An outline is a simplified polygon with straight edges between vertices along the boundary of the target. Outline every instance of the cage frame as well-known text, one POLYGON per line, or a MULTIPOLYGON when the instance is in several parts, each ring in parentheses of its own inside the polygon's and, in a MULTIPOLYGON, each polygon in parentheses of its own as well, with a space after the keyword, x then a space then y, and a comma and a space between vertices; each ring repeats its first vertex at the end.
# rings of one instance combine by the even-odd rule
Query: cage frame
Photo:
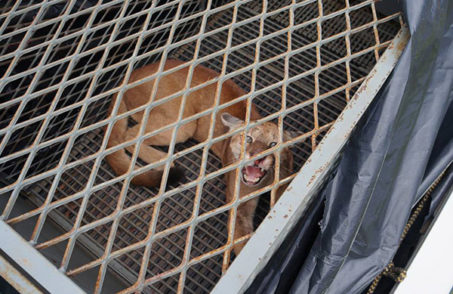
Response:
POLYGON ((341 150, 348 140, 357 122, 362 116, 376 95, 395 66, 409 39, 409 32, 407 27, 402 27, 390 46, 381 57, 375 66, 340 116, 329 130, 324 138, 298 173, 285 192, 245 246, 241 253, 218 283, 212 292, 217 294, 226 293, 240 293, 244 292, 275 251, 303 214, 320 188, 341 154, 341 150))
MULTIPOLYGON (((324 176, 332 165, 335 157, 339 155, 342 146, 346 141, 355 123, 364 111, 390 72, 396 62, 398 56, 404 47, 402 44, 407 37, 407 33, 404 28, 392 42, 384 55, 379 59, 374 73, 370 73, 361 86, 362 91, 358 91, 360 98, 356 97, 351 99, 344 114, 341 115, 343 119, 339 119, 333 124, 328 136, 333 143, 332 148, 326 147, 321 147, 327 144, 322 141, 307 162, 304 167, 294 179, 290 187, 271 212, 263 224, 255 233, 245 248, 245 254, 241 254, 233 263, 223 278, 221 278, 214 291, 221 291, 222 285, 229 285, 233 282, 242 288, 237 291, 242 291, 246 287, 246 283, 238 283, 239 279, 246 276, 251 277, 256 274, 265 261, 278 244, 275 240, 277 238, 281 240, 284 234, 289 230, 291 223, 294 223, 295 219, 302 214, 307 204, 319 187, 324 176), (247 253, 256 253, 260 252, 260 256, 252 256, 257 263, 253 263, 254 267, 244 267, 244 264, 250 265, 250 257, 247 253), (269 232, 269 226, 271 231, 278 230, 278 234, 264 234, 265 231, 269 232), (328 165, 324 160, 327 158, 333 159, 328 165), (307 191, 302 193, 305 197, 300 197, 299 191, 307 191), (271 238, 273 240, 272 245, 268 245, 271 238), (298 197, 295 196, 295 190, 298 190, 298 197), (288 213, 282 214, 288 210, 291 214, 288 213), (295 198, 301 198, 297 202, 295 198), (259 246, 257 251, 255 246, 259 246), (361 98, 366 96, 368 99, 361 98), (322 165, 318 162, 324 162, 322 165), (301 178, 305 178, 303 182, 301 178)), ((12 243, 19 242, 25 243, 28 251, 31 247, 31 252, 38 252, 26 241, 9 231, 9 227, 4 221, 0 219, 0 223, 6 235, 10 235, 12 243)), ((32 272, 35 267, 47 269, 51 264, 42 260, 39 256, 32 253, 30 259, 31 261, 30 268, 25 267, 24 270, 32 272)), ((18 260, 23 260, 24 257, 18 254, 19 250, 10 250, 8 255, 18 260)), ((41 277, 37 272, 33 272, 32 277, 36 276, 39 283, 49 285, 46 277, 41 277)), ((311 45, 314 47, 319 47, 330 39, 323 39, 318 42, 311 45)), ((117 177, 115 181, 121 181, 137 171, 121 177, 117 177)), ((116 88, 102 94, 106 96, 112 93, 116 88)), ((14 189, 13 197, 17 197, 18 189, 14 189)), ((230 5, 237 8, 239 2, 237 1, 230 5)), ((237 207, 239 203, 238 198, 232 205, 237 207)), ((7 128, 2 130, 2 134, 12 130, 7 128)), ((220 79, 226 80, 229 75, 223 75, 220 79)), ((106 181, 99 189, 110 184, 106 181)), ((344 13, 344 11, 340 11, 330 17, 344 13)), ((55 272, 66 277, 61 270, 55 272)), ((44 144, 48 145, 52 144, 52 139, 44 144)), ((351 54, 345 60, 347 63, 351 58, 351 54)), ((224 259, 224 267, 226 268, 228 262, 224 259)), ((369 4, 371 1, 365 1, 363 5, 369 4)), ((229 244, 226 249, 231 249, 232 244, 229 244)), ((0 249, 7 246, 5 242, 5 245, 0 245, 0 249)), ((5 161, 10 158, 7 157, 0 160, 5 161)), ((69 278, 66 283, 73 283, 69 278)), ((379 45, 373 49, 377 52, 379 45)), ((119 90, 123 92, 128 86, 119 90)), ((101 152, 100 156, 105 155, 105 152, 101 152)), ((143 282, 138 287, 144 286, 143 282)), ((29 150, 23 150, 23 154, 29 150)), ((146 168, 151 169, 153 165, 146 168)), ((28 73, 22 73, 23 76, 28 73)), ((147 134, 148 137, 153 134, 147 134)), ((315 19, 314 23, 319 20, 315 19)), ((200 59, 200 63, 204 60, 200 59)), ((253 95, 258 95, 258 92, 253 95)))

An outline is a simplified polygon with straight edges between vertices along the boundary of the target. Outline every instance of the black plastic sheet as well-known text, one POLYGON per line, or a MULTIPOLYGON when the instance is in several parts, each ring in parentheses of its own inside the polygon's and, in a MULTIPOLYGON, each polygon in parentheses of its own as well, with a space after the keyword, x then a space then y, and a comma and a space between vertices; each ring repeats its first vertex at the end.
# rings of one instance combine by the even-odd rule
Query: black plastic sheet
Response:
MULTIPOLYGON (((393 258, 400 244, 400 237, 414 205, 434 180, 453 161, 453 1, 407 0, 400 3, 411 34, 411 38, 391 76, 361 120, 347 145, 335 174, 313 206, 309 215, 315 215, 322 210, 321 201, 326 200, 321 225, 313 245, 308 253, 297 249, 306 247, 307 240, 312 238, 314 232, 307 230, 317 218, 306 218, 296 227, 248 289, 248 293, 361 293, 393 258)), ((433 204, 439 201, 433 198, 433 204)))

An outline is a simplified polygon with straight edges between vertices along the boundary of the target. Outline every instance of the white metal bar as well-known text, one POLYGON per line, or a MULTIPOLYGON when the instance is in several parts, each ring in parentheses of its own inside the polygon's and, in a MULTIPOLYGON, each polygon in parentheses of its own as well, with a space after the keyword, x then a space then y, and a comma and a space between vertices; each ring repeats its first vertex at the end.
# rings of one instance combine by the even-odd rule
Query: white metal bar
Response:
POLYGON ((393 69, 407 42, 409 35, 407 28, 403 27, 376 65, 340 116, 297 175, 283 195, 249 241, 227 272, 217 284, 212 293, 240 293, 245 290, 281 243, 286 235, 304 212, 335 160, 348 138, 356 123, 363 114, 393 69))
POLYGON ((73 294, 80 293, 85 293, 71 280, 61 272, 42 255, 28 243, 23 238, 4 222, 0 220, 0 248, 26 272, 50 293, 69 293, 73 294))
POLYGON ((41 294, 42 292, 36 286, 33 282, 32 282, 0 254, 0 276, 5 280, 18 291, 22 294, 33 294, 37 293, 41 294))
MULTIPOLYGON (((10 165, 14 159, 28 155, 28 159, 17 181, 0 188, 0 194, 14 192, 3 215, 10 226, 35 216, 39 217, 32 238, 36 249, 44 249, 63 241, 69 241, 59 270, 72 277, 100 266, 95 292, 101 292, 107 268, 119 260, 120 256, 144 249, 142 260, 136 261, 141 269, 130 273, 128 280, 137 281, 124 292, 138 291, 171 275, 179 275, 178 291, 182 292, 189 277, 188 271, 195 265, 218 255, 223 255, 223 271, 228 267, 232 246, 250 237, 246 236, 237 241, 230 237, 226 243, 195 258, 190 255, 194 242, 193 237, 197 226, 211 217, 229 211, 233 217, 227 226, 231 235, 234 229, 234 216, 237 206, 274 188, 270 186, 229 203, 203 212, 199 211, 203 187, 210 180, 246 164, 244 158, 230 166, 213 171, 207 171, 208 150, 212 144, 266 121, 278 119, 280 130, 283 130, 284 116, 313 106, 314 130, 304 123, 306 132, 295 139, 280 144, 260 155, 267 155, 312 137, 315 148, 317 136, 331 126, 332 122, 319 120, 317 105, 325 99, 360 84, 364 78, 352 80, 349 71, 347 83, 343 82, 327 93, 320 94, 319 74, 323 71, 385 47, 389 42, 370 46, 362 51, 347 55, 340 58, 328 56, 328 63, 322 65, 320 61, 320 48, 334 41, 394 19, 396 15, 372 21, 351 30, 350 25, 341 33, 322 39, 321 22, 372 5, 372 0, 368 0, 352 6, 341 7, 333 12, 323 14, 322 0, 311 0, 298 3, 289 0, 282 5, 273 5, 265 1, 252 8, 254 1, 234 1, 218 7, 200 6, 187 14, 182 12, 186 2, 194 5, 195 1, 173 1, 160 5, 155 0, 150 7, 143 1, 116 1, 106 4, 99 3, 77 12, 67 7, 66 13, 55 18, 32 22, 33 28, 28 23, 0 37, 7 40, 24 32, 58 25, 58 33, 65 24, 84 14, 89 20, 83 27, 44 37, 49 40, 24 46, 22 41, 19 48, 0 57, 1 66, 8 65, 8 58, 15 57, 0 85, 16 81, 21 89, 27 86, 26 76, 38 73, 21 95, 0 104, 0 110, 19 105, 8 126, 0 130, 0 135, 4 135, 1 147, 5 147, 15 132, 34 123, 44 122, 31 145, 0 158, 0 165, 10 165), (228 106, 241 101, 246 101, 248 109, 245 121, 250 122, 250 107, 253 99, 279 89, 282 91, 282 106, 257 122, 249 123, 245 127, 211 140, 213 133, 212 124, 208 140, 178 152, 174 149, 175 133, 180 126, 209 114, 214 122, 216 113, 228 106), (184 98, 195 90, 217 83, 216 104, 209 109, 182 120, 183 104, 179 112, 179 120, 151 133, 144 132, 150 109, 180 95, 184 98), (189 67, 185 90, 154 102, 155 88, 149 104, 118 115, 119 102, 126 90, 154 79, 158 82, 165 75, 170 74, 184 67, 189 67), (181 264, 164 269, 163 274, 148 276, 154 243, 176 232, 186 230, 186 239, 180 247, 183 252, 181 264), (104 236, 106 243, 100 253, 90 262, 68 270, 75 243, 81 235, 113 221, 112 227, 104 236), (128 207, 123 207, 130 191, 136 190, 128 185, 133 176, 163 164, 166 168, 160 190, 154 197, 146 198, 128 207), (156 232, 162 206, 166 201, 189 188, 195 189, 192 212, 189 219, 156 232), (198 178, 170 191, 163 191, 171 162, 197 150, 202 150, 200 170, 198 178), (153 206, 149 230, 141 228, 146 238, 122 245, 121 249, 114 248, 117 233, 121 225, 121 220, 129 214, 153 206), (138 152, 142 141, 171 128, 173 132, 168 157, 157 162, 135 169, 138 152), (106 143, 115 122, 140 111, 144 112, 141 128, 136 138, 106 150, 106 143), (128 173, 98 182, 96 178, 99 172, 106 172, 100 163, 106 154, 135 145, 128 173), (39 239, 46 220, 58 210, 69 206, 71 202, 80 202, 74 223, 53 239, 43 241, 39 239), (41 203, 37 202, 38 207, 16 216, 12 213, 18 193, 47 181, 47 177, 53 177, 41 203), (26 177, 26 171, 31 165, 34 156, 42 149, 63 141, 66 145, 54 168, 26 177), (117 194, 113 205, 102 199, 102 205, 113 206, 110 214, 94 218, 88 223, 81 223, 97 191, 122 183, 122 189, 115 188, 117 194), (60 198, 61 188, 59 182, 70 168, 93 163, 87 177, 87 181, 83 189, 60 198), (219 94, 224 80, 237 79, 251 71, 250 92, 226 104, 218 105, 219 94), (295 105, 287 105, 287 93, 291 83, 316 74, 316 92, 313 97, 295 105), (105 126, 104 136, 93 153, 71 161, 76 139, 105 126), (96 120, 87 126, 81 126, 90 106, 118 92, 111 116, 100 121, 96 120), (195 66, 216 60, 223 57, 223 64, 218 68, 219 76, 203 84, 189 88, 195 66), (77 109, 78 113, 73 117, 74 123, 71 130, 45 141, 41 139, 50 123, 57 116, 77 109), (162 53, 160 69, 154 75, 127 84, 132 70, 137 64, 162 53), (46 112, 21 121, 26 102, 53 91, 57 93, 46 112), (123 82, 113 89, 95 88, 101 76, 120 67, 127 67, 123 82), (163 66, 168 54, 176 48, 192 48, 187 52, 191 60, 180 66, 164 71, 163 66), (18 73, 11 71, 12 65, 34 50, 41 50, 44 56, 39 64, 18 73), (88 79, 92 81, 83 84, 87 91, 78 92, 77 102, 56 109, 56 105, 64 90, 88 79), (295 10, 311 3, 317 3, 321 13, 315 18, 295 24, 295 10), (55 61, 49 50, 72 38, 81 38, 72 48, 71 54, 55 61), (177 41, 176 27, 201 17, 201 29, 177 41), (293 59, 296 64, 308 61, 302 54, 311 49, 317 50, 317 63, 315 67, 297 72, 290 64, 293 59), (146 37, 159 32, 170 34, 159 41, 160 46, 148 48, 138 55, 138 51, 146 37), (208 28, 207 18, 221 12, 229 13, 227 9, 233 10, 232 21, 208 28), (265 41, 287 42, 287 51, 278 49, 278 54, 261 59, 260 54, 266 54, 265 41), (314 24, 319 27, 317 40, 308 44, 296 31, 314 24), (225 47, 217 45, 205 55, 197 57, 202 43, 209 38, 221 40, 227 39, 225 47), (80 49, 88 40, 85 36, 113 28, 108 35, 89 40, 102 43, 95 47, 80 49), (54 77, 41 80, 41 73, 51 68, 69 62, 68 68, 54 77), (272 83, 261 82, 259 72, 263 69, 280 77, 272 83), (258 37, 243 31, 237 41, 232 36, 249 24, 259 31, 258 37), (88 64, 81 67, 78 77, 72 76, 75 65, 83 58, 89 58, 88 64), (272 22, 279 17, 288 13, 292 19, 288 26, 272 22), (235 60, 235 51, 248 51, 248 46, 255 50, 250 56, 235 60), (227 64, 231 66, 230 61, 239 64, 244 61, 245 66, 227 73, 227 64), (124 24, 141 18, 147 19, 144 23, 133 22, 132 29, 123 29, 124 24), (159 14, 167 9, 176 9, 160 23, 159 14), (96 66, 88 72, 95 54, 102 56, 96 66), (281 73, 273 66, 284 59, 285 69, 281 73), (114 19, 103 19, 102 12, 116 14, 114 19), (126 45, 125 53, 114 52, 119 45, 126 45), (41 90, 37 88, 43 81, 52 85, 41 90), (111 55, 120 54, 122 60, 108 59, 111 55), (147 26, 150 21, 156 21, 154 26, 147 26), (144 9, 133 10, 143 4, 144 9), (92 25, 95 16, 99 21, 92 25), (53 85, 59 77, 60 83, 53 85)), ((32 8, 19 8, 16 2, 12 15, 21 15, 32 8)), ((34 5, 41 12, 56 1, 48 0, 46 6, 34 5)), ((275 179, 274 184, 282 184, 294 179, 294 175, 284 180, 275 179)), ((333 78, 341 79, 343 74, 332 71, 333 78)), ((202 288, 207 289, 198 282, 190 280, 202 288)), ((76 0, 71 0, 68 5, 72 6, 76 0)), ((32 63, 38 63, 38 55, 32 63)), ((262 102, 267 106, 274 107, 267 102, 262 102)))

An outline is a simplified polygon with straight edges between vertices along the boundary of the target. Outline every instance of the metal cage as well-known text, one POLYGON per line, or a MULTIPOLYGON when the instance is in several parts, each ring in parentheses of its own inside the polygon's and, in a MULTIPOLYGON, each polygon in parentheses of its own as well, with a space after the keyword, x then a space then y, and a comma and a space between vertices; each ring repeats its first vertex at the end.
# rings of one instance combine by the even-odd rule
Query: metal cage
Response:
MULTIPOLYGON (((285 145, 292 146, 297 171, 303 166, 350 101, 403 25, 399 14, 382 15, 377 12, 373 0, 230 1, 60 0, 3 1, 0 8, 0 207, 3 236, 11 236, 10 242, 23 243, 12 231, 16 232, 65 275, 86 292, 203 293, 211 291, 234 259, 231 249, 235 241, 230 236, 234 222, 228 222, 228 216, 241 202, 225 203, 225 184, 222 176, 228 169, 222 169, 219 159, 207 152, 210 142, 190 142, 169 145, 167 167, 172 160, 187 170, 187 177, 181 182, 165 189, 152 189, 130 185, 131 172, 117 177, 103 158, 113 149, 106 149, 106 139, 119 116, 107 116, 113 93, 123 93, 132 70, 153 62, 170 58, 182 59, 190 67, 200 64, 219 72, 219 77, 209 82, 216 83, 231 79, 248 93, 242 99, 254 102, 265 119, 277 122, 282 128, 300 132, 299 136, 285 145)), ((261 197, 255 221, 257 227, 274 203, 273 186, 247 197, 261 197)), ((242 161, 230 166, 229 170, 244 165, 242 161)), ((295 174, 282 181, 290 182, 295 174)), ((51 270, 49 264, 41 271, 51 270)), ((138 144, 138 138, 128 143, 138 144)), ((169 74, 161 70, 158 75, 169 74)))

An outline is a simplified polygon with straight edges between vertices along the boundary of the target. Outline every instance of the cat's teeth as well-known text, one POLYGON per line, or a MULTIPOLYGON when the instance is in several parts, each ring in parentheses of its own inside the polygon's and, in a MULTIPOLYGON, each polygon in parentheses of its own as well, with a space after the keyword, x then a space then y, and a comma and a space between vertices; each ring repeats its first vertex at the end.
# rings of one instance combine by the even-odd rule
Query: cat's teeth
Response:
POLYGON ((258 178, 251 178, 246 175, 244 175, 245 179, 248 181, 252 182, 256 182, 260 179, 258 178))

